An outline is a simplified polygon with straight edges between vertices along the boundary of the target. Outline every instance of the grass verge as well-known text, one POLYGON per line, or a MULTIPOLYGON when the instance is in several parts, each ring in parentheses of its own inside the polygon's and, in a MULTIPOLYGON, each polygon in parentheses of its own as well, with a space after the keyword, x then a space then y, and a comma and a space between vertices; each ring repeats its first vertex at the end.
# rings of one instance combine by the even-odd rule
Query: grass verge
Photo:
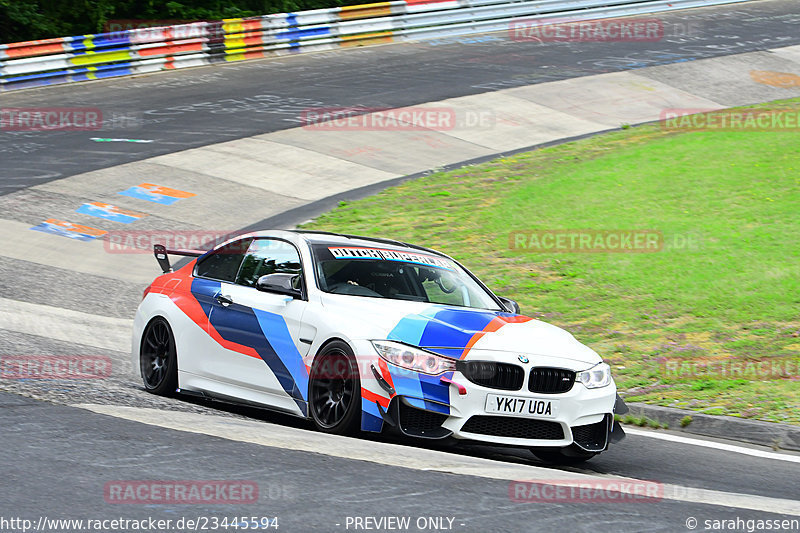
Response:
MULTIPOLYGON (((357 202, 345 203, 304 227, 399 239, 439 249, 459 259, 499 294, 518 300, 524 313, 565 328, 611 363, 618 386, 628 400, 800 425, 800 159, 800 135, 797 131, 675 132, 654 123, 419 178, 357 202), (663 249, 652 253, 567 253, 513 248, 513 231, 574 230, 656 230, 663 237, 663 249)), ((800 98, 779 103, 782 108, 800 110, 800 98)))

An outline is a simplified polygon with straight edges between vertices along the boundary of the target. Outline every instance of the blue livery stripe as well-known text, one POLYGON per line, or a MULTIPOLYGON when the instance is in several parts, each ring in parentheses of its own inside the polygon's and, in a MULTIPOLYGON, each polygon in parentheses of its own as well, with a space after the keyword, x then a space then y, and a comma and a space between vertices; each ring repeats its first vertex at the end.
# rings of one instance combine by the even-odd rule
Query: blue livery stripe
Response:
POLYGON ((381 418, 380 412, 376 403, 367 399, 363 397, 361 398, 362 406, 362 411, 365 413, 370 414, 379 418, 381 418))
POLYGON ((436 354, 455 359, 459 359, 463 352, 464 348, 442 348, 426 347, 425 349, 436 354))
MULTIPOLYGON (((307 404, 305 400, 308 382, 307 373, 304 380, 305 390, 300 390, 293 374, 287 367, 268 338, 266 330, 276 331, 277 345, 282 349, 287 348, 281 332, 275 327, 275 322, 265 311, 260 320, 253 308, 234 303, 225 308, 214 305, 214 297, 221 291, 221 283, 203 279, 193 278, 191 291, 207 316, 211 325, 223 339, 229 342, 252 348, 268 366, 285 392, 292 397, 303 414, 307 416, 307 404)), ((292 343, 298 362, 302 362, 296 348, 292 343)), ((285 354, 283 358, 292 359, 292 354, 285 354)), ((294 374, 298 372, 296 366, 293 365, 294 374)), ((286 336, 290 336, 287 329, 286 336)), ((292 342, 290 337, 287 341, 292 342)))
POLYGON ((392 365, 388 366, 397 395, 409 400, 417 400, 420 409, 430 409, 422 402, 431 401, 426 403, 439 402, 446 405, 435 404, 435 411, 449 414, 450 388, 449 384, 440 382, 440 376, 433 376, 400 369, 392 365))
POLYGON ((495 317, 507 315, 503 313, 470 309, 432 307, 418 314, 410 314, 402 318, 389 334, 387 339, 403 342, 411 345, 423 347, 439 354, 455 358, 459 358, 469 342, 475 334, 482 331, 495 317))
POLYGON ((447 415, 450 415, 449 406, 443 405, 437 403, 416 398, 404 397, 404 400, 410 405, 415 408, 425 410, 436 412, 447 415))
POLYGON ((423 393, 421 385, 421 374, 408 370, 401 369, 393 365, 388 365, 389 371, 392 378, 392 382, 397 395, 405 396, 409 396, 417 398, 423 398, 423 393))
MULTIPOLYGON (((419 346, 425 346, 455 348, 464 349, 475 334, 483 330, 497 315, 496 313, 446 308, 437 312, 433 320, 429 321, 425 328, 419 346)), ((460 353, 453 356, 458 357, 460 353)))
POLYGON ((233 303, 226 308, 215 307, 210 316, 210 323, 223 339, 234 343, 253 348, 264 361, 273 373, 284 391, 294 399, 301 411, 305 413, 305 401, 297 395, 297 388, 290 373, 264 334, 252 308, 233 303))
POLYGON ((425 376, 420 381, 421 389, 423 394, 423 398, 427 400, 431 400, 449 405, 450 398, 449 395, 450 385, 446 383, 442 384, 439 380, 440 376, 429 377, 431 376, 425 376))
POLYGON ((206 317, 210 316, 214 297, 221 291, 221 283, 214 281, 198 278, 193 278, 191 286, 191 292, 200 305, 204 312, 206 317))
POLYGON ((422 313, 418 315, 415 314, 409 315, 400 320, 387 337, 388 340, 393 340, 403 342, 411 345, 418 346, 422 338, 423 333, 430 319, 422 313))
POLYGON ((362 407, 361 428, 363 431, 380 432, 383 425, 383 420, 378 411, 377 405, 362 398, 362 407))
POLYGON ((448 415, 450 414, 450 410, 448 405, 444 405, 426 400, 424 401, 425 409, 430 411, 439 412, 439 413, 448 415))
POLYGON ((284 319, 279 315, 254 308, 255 314, 263 333, 293 379, 295 386, 295 390, 291 395, 307 400, 307 396, 309 375, 301 355, 292 339, 284 319))

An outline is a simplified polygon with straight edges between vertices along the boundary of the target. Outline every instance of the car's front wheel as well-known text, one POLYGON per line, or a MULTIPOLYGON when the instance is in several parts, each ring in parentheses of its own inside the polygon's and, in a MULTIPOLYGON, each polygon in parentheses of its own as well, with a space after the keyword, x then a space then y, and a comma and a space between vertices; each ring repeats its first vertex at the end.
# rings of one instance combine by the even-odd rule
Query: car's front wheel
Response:
POLYGON ((340 341, 332 341, 314 359, 309 377, 309 405, 312 419, 316 427, 323 432, 338 434, 351 434, 357 432, 360 427, 361 399, 361 389, 358 368, 351 348, 347 343, 340 341))
POLYGON ((150 392, 161 395, 168 395, 176 392, 178 381, 177 356, 174 338, 171 328, 165 319, 158 317, 150 322, 145 329, 142 339, 140 350, 140 367, 145 389, 150 392))
POLYGON ((560 465, 572 465, 581 463, 587 461, 598 454, 600 452, 588 452, 580 449, 573 445, 560 449, 542 449, 532 448, 531 451, 535 456, 546 463, 560 465))

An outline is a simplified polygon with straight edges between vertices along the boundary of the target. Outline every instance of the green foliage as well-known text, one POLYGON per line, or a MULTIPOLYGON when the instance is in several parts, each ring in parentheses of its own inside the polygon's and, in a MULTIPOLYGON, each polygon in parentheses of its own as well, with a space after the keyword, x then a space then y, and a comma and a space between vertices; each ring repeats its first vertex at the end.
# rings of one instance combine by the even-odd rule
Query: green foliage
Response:
MULTIPOLYGON (((492 288, 519 302, 524 313, 565 328, 609 361, 619 388, 633 401, 760 419, 800 425, 800 389, 790 376, 706 372, 703 368, 762 362, 793 369, 800 356, 798 305, 800 298, 800 220, 797 215, 800 190, 800 138, 795 131, 671 132, 653 123, 415 179, 318 217, 308 228, 392 238, 437 248, 459 259, 492 288), (662 232, 664 248, 656 253, 559 253, 515 248, 514 231, 645 228, 662 232)), ((800 109, 800 98, 766 104, 766 108, 800 109)))
POLYGON ((634 425, 641 427, 649 427, 653 429, 668 429, 669 427, 668 423, 662 423, 657 420, 646 417, 647 416, 638 417, 631 415, 627 415, 624 417, 620 417, 619 415, 615 415, 615 420, 623 424, 634 425))
POLYGON ((0 43, 5 43, 103 32, 109 20, 134 20, 151 21, 164 19, 168 21, 215 20, 226 18, 247 17, 275 13, 361 4, 360 0, 170 0, 0 0, 0 43))
POLYGON ((37 2, 21 0, 0 0, 0 42, 11 42, 23 40, 38 39, 55 36, 66 29, 61 22, 51 18, 41 12, 37 2))

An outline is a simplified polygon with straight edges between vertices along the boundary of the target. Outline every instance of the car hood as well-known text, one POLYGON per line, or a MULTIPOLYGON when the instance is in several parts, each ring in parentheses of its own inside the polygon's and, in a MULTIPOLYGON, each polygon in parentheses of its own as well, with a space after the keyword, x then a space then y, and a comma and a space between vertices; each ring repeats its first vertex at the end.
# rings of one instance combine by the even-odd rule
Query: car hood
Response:
POLYGON ((326 302, 326 308, 341 317, 357 315, 359 333, 352 338, 383 339, 394 340, 421 347, 439 354, 455 358, 472 359, 481 358, 517 360, 518 355, 526 355, 535 363, 538 356, 552 362, 552 358, 568 359, 578 363, 591 365, 602 361, 598 354, 578 341, 568 332, 558 327, 529 317, 496 311, 462 308, 415 302, 377 300, 368 298, 337 295, 326 302), (354 300, 358 301, 358 312, 354 312, 354 300))

